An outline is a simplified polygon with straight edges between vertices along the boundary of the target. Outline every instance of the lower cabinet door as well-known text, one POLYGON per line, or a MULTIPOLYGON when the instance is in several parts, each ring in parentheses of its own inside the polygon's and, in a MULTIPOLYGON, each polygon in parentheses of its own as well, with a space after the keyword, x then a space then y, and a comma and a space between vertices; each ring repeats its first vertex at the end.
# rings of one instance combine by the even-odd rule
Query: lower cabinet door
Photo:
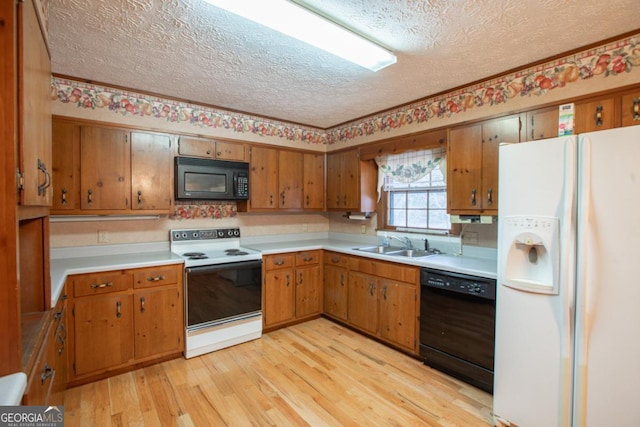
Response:
POLYGON ((294 315, 294 299, 295 281, 293 269, 279 269, 281 270, 266 271, 264 281, 265 285, 263 315, 265 326, 270 326, 293 319, 294 315))
POLYGON ((349 272, 348 285, 348 321, 354 326, 376 335, 378 327, 378 298, 377 294, 378 284, 378 278, 357 272, 349 272))
POLYGON ((296 278, 296 285, 295 296, 296 300, 295 307, 295 316, 298 318, 321 313, 322 309, 322 278, 319 265, 308 267, 298 267, 295 272, 296 278))
POLYGON ((140 359, 164 353, 176 352, 182 350, 183 322, 183 306, 181 294, 176 287, 160 289, 152 289, 136 292, 134 298, 135 350, 135 358, 140 359))
POLYGON ((348 290, 347 284, 348 276, 347 268, 336 267, 332 265, 324 265, 324 312, 341 320, 347 320, 347 312, 348 290))
POLYGON ((129 362, 133 357, 133 332, 132 295, 107 295, 77 299, 74 306, 75 360, 75 375, 78 376, 103 370, 129 362))
POLYGON ((383 339, 412 351, 415 351, 416 341, 417 317, 417 290, 416 285, 385 279, 380 279, 380 335, 383 339))

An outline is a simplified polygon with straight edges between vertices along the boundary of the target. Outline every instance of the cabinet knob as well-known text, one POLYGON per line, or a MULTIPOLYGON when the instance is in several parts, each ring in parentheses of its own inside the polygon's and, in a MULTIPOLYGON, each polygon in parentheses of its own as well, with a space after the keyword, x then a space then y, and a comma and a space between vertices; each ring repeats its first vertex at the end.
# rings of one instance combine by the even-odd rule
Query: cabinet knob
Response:
POLYGON ((636 97, 638 98, 634 98, 632 106, 632 120, 635 121, 640 120, 640 97, 636 97))
POLYGON ((142 196, 141 198, 142 193, 141 190, 138 190, 137 193, 137 202, 139 206, 142 205, 142 196))
POLYGON ((62 205, 66 205, 67 203, 67 190, 66 188, 62 188, 61 191, 61 203, 62 205))
POLYGON ((143 313, 145 312, 145 299, 144 297, 140 297, 140 312, 143 313))
POLYGON ((45 364, 43 371, 41 375, 41 384, 44 384, 47 379, 53 376, 54 372, 55 372, 54 369, 49 366, 49 364, 45 364))
POLYGON ((491 205, 493 201, 492 200, 492 188, 489 188, 488 190, 487 199, 488 205, 491 205))
POLYGON ((595 119, 595 123, 596 127, 599 127, 603 125, 603 120, 602 116, 603 110, 603 106, 601 105, 597 105, 596 108, 595 119))
POLYGON ((88 200, 88 204, 92 204, 92 197, 93 191, 92 189, 88 189, 87 193, 88 197, 87 202, 88 200))
POLYGON ((476 193, 477 191, 474 187, 471 192, 471 203, 474 207, 476 204, 476 193))

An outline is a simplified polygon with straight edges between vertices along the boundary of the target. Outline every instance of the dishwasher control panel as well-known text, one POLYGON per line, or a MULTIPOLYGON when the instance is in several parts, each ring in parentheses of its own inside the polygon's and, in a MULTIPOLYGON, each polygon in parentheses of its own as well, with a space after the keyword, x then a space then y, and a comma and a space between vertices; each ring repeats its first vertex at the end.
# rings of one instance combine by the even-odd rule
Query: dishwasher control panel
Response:
POLYGON ((479 297, 488 299, 495 300, 496 290, 496 282, 492 279, 485 278, 450 272, 444 272, 423 268, 421 271, 421 285, 479 297))

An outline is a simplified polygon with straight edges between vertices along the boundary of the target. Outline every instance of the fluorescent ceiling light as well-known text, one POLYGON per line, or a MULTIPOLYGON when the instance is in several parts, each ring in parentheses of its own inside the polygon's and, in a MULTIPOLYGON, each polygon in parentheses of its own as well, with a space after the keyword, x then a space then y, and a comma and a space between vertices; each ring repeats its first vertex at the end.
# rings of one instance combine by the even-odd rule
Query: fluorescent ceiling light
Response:
POLYGON ((371 70, 377 71, 396 62, 396 56, 391 52, 374 43, 295 3, 285 0, 205 0, 206 2, 295 38, 371 70))

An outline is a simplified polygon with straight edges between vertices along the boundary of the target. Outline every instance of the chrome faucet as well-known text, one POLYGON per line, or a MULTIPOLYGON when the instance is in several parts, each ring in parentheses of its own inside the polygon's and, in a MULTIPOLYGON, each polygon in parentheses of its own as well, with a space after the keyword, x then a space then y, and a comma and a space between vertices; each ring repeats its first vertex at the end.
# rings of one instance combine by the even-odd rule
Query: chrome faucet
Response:
POLYGON ((402 238, 395 236, 392 235, 388 237, 390 238, 394 238, 404 243, 404 249, 410 250, 413 249, 413 245, 411 241, 408 237, 404 237, 402 238))

